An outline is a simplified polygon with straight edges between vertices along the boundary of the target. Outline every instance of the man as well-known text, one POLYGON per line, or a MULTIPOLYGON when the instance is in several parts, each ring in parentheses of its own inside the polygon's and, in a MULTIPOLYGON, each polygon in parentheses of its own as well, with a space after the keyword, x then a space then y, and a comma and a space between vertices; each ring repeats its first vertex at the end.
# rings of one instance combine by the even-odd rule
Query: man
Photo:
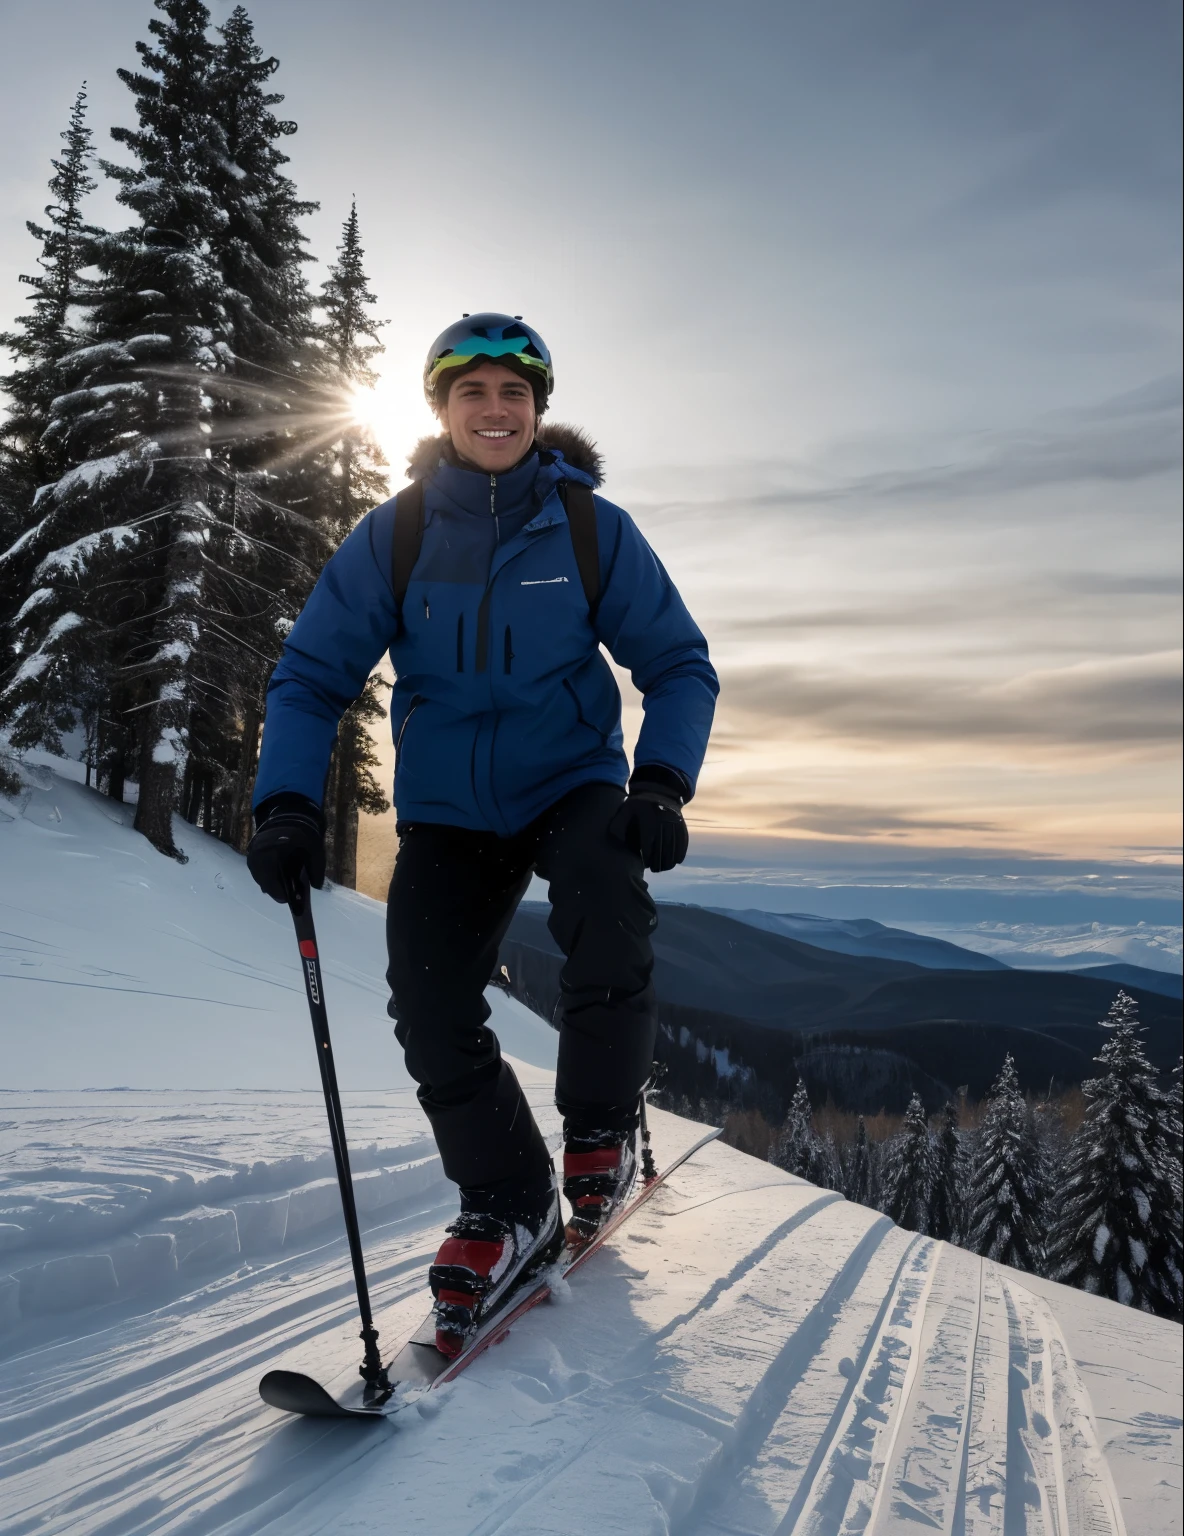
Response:
POLYGON ((539 428, 555 379, 543 339, 516 317, 489 313, 467 316, 441 334, 428 355, 423 386, 443 433, 418 445, 408 470, 414 487, 368 514, 329 561, 290 636, 270 683, 248 863, 260 886, 278 901, 303 870, 318 888, 324 880, 322 789, 338 722, 387 648, 397 677, 390 712, 396 752, 394 796, 400 844, 388 899, 389 1010, 449 1178, 460 1186, 461 1213, 431 1268, 439 1348, 450 1356, 516 1283, 558 1255, 565 1235, 551 1160, 513 1071, 502 1058, 483 995, 513 914, 535 870, 549 882, 551 932, 565 955, 555 1100, 564 1118, 564 1191, 572 1207, 568 1242, 585 1243, 626 1197, 636 1174, 638 1107, 652 1059, 655 1027, 650 936, 657 920, 642 871, 672 869, 688 851, 682 807, 693 795, 719 691, 704 639, 658 560, 627 514, 597 495, 602 463, 593 445, 573 428, 539 428), (620 694, 600 645, 631 673, 646 708, 631 778, 623 750, 620 694))

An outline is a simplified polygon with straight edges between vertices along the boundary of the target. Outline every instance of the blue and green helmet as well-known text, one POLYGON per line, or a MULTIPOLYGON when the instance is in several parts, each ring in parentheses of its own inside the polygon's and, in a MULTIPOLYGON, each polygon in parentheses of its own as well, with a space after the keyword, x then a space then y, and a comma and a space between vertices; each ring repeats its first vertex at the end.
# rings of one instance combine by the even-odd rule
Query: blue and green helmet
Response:
POLYGON ((429 405, 434 407, 446 397, 447 387, 455 377, 486 361, 502 364, 531 382, 541 414, 554 387, 554 375, 549 350, 539 334, 516 316, 487 312, 467 315, 444 330, 429 349, 424 371, 424 392, 429 405))

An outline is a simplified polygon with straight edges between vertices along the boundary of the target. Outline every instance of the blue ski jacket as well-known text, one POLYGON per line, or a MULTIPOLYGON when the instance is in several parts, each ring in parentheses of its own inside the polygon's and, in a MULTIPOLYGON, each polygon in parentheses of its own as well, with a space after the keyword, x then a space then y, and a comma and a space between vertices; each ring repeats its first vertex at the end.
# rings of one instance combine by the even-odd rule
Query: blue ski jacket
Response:
POLYGON ((588 464, 577 468, 558 447, 540 446, 522 464, 500 477, 458 467, 442 458, 440 439, 420 445, 411 471, 424 479, 424 537, 399 616, 392 586, 393 498, 364 517, 327 564, 285 644, 269 685, 254 805, 280 792, 297 792, 320 805, 338 721, 387 649, 396 677, 390 712, 395 751, 394 801, 399 817, 512 836, 570 790, 586 782, 627 783, 619 688, 600 646, 629 671, 644 700, 644 722, 635 754, 636 765, 659 764, 679 773, 692 795, 708 742, 718 685, 705 640, 655 554, 625 511, 595 496, 602 593, 590 615, 558 486, 564 479, 597 486, 599 459, 580 433, 559 429, 570 455, 588 464))

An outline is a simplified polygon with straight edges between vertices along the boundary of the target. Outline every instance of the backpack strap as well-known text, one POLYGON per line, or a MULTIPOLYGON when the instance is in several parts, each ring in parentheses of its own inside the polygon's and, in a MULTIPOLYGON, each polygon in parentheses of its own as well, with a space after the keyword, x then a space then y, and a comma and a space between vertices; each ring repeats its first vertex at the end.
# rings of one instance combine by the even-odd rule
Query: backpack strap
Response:
POLYGON ((589 487, 574 481, 563 481, 558 488, 565 507, 577 566, 591 617, 595 616, 600 597, 600 568, 597 524, 593 493, 589 487))
POLYGON ((401 630, 403 626, 403 605, 413 570, 418 560, 423 540, 424 524, 424 484, 418 479, 396 495, 391 562, 391 583, 401 630))

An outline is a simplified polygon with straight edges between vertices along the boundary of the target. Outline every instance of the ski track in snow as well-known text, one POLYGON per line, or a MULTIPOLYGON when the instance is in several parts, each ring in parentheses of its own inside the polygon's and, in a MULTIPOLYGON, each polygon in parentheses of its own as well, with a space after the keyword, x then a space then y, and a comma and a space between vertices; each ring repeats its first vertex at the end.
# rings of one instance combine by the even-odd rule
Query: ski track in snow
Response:
MULTIPOLYGON (((191 1536, 425 1531, 437 1536, 567 1536, 587 1532, 656 1536, 827 1536, 931 1530, 965 1536, 1126 1536, 1086 1392, 1050 1307, 1012 1272, 897 1228, 880 1216, 716 1144, 697 1154, 572 1282, 564 1302, 537 1310, 454 1384, 403 1406, 392 1418, 361 1425, 287 1419, 258 1401, 257 1379, 275 1365, 309 1369, 338 1387, 350 1380, 358 1357, 355 1307, 344 1244, 333 1226, 251 1264, 226 1260, 155 1306, 94 1308, 45 1320, 35 1348, 12 1334, 0 1366, 0 1525, 7 1536, 129 1536, 170 1531, 191 1536)), ((425 1308, 425 1271, 452 1209, 449 1186, 436 1184, 378 1216, 365 1233, 377 1318, 388 1349, 418 1322, 425 1308)), ((685 1147, 701 1128, 655 1112, 658 1153, 685 1147)))

